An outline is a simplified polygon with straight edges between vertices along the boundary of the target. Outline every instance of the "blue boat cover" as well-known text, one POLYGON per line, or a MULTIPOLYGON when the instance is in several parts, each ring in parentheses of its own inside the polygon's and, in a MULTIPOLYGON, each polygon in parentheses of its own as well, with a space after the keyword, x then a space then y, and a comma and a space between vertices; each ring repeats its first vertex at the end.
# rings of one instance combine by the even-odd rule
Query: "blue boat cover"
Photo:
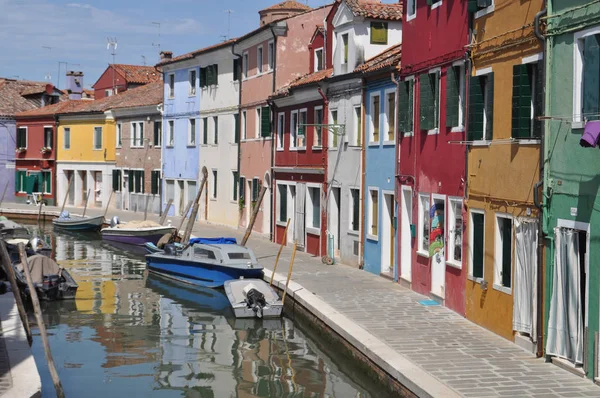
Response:
POLYGON ((197 244, 195 243, 204 244, 237 244, 237 242, 235 238, 227 237, 218 237, 214 238, 194 238, 190 239, 189 243, 192 244, 197 244))

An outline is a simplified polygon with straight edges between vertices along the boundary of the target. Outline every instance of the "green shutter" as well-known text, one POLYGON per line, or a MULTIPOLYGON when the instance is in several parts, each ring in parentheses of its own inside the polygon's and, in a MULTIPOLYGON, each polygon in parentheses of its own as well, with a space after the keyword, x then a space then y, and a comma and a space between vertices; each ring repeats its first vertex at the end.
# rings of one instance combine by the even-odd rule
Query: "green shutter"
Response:
POLYGON ((486 123, 485 140, 493 140, 493 120, 494 98, 494 72, 485 75, 486 82, 485 87, 485 99, 486 97, 485 105, 486 123))
POLYGON ((387 44, 388 40, 388 34, 387 23, 383 22, 371 22, 370 28, 371 32, 371 44, 387 44))
POLYGON ((203 118, 203 141, 202 143, 206 145, 207 143, 208 145, 208 118, 203 118))
POLYGON ((203 88, 207 86, 207 69, 205 66, 204 68, 200 68, 200 87, 203 88))
POLYGON ((16 171, 15 176, 15 192, 20 192, 21 190, 21 173, 20 171, 16 171))
POLYGON ((473 245, 472 249, 473 253, 473 277, 479 278, 483 278, 484 260, 484 215, 477 213, 472 213, 472 218, 473 222, 472 226, 473 230, 473 245))
POLYGON ((214 123, 214 144, 218 144, 219 131, 218 130, 218 117, 214 117, 213 119, 214 123))
POLYGON ((134 171, 132 170, 128 170, 128 191, 130 192, 134 192, 134 171))
POLYGON ((245 199, 245 187, 246 181, 245 177, 239 177, 239 197, 240 201, 241 201, 245 199))
POLYGON ((433 100, 431 82, 428 74, 424 74, 419 77, 420 87, 420 130, 428 130, 433 129, 434 124, 433 115, 433 100))
POLYGON ((427 0, 427 5, 432 5, 433 4, 433 0, 427 0))
POLYGON ((240 80, 240 60, 239 58, 235 58, 233 61, 233 80, 236 81, 240 80))
POLYGON ((113 169, 112 172, 112 183, 113 191, 119 191, 120 186, 119 181, 119 176, 120 170, 116 169, 113 169))
POLYGON ((513 66, 513 85, 512 108, 512 137, 517 139, 520 138, 529 138, 531 135, 531 112, 532 88, 531 84, 533 79, 531 65, 525 64, 513 66))
POLYGON ((151 193, 154 194, 158 194, 159 190, 159 184, 160 172, 158 171, 152 171, 151 174, 151 193))
POLYGON ((141 180, 140 185, 141 183, 141 192, 144 193, 145 193, 145 170, 141 170, 143 171, 140 171, 141 180))
POLYGON ((397 116, 398 131, 402 133, 410 130, 407 129, 408 121, 408 114, 409 88, 410 81, 404 81, 399 84, 398 107, 398 118, 397 116))
POLYGON ((269 137, 271 136, 270 127, 270 111, 269 107, 262 107, 261 112, 261 137, 269 137))
POLYGON ((583 108, 582 112, 584 117, 588 120, 598 120, 599 107, 600 77, 600 35, 585 36, 584 43, 583 66, 583 108))
POLYGON ((259 192, 259 182, 258 178, 253 178, 252 183, 252 200, 253 202, 257 201, 259 192))
POLYGON ((52 172, 50 171, 43 173, 44 184, 44 192, 47 193, 51 193, 52 191, 52 184, 51 182, 52 172))
POLYGON ((459 124, 459 99, 460 89, 459 85, 460 81, 460 66, 456 66, 447 68, 446 79, 446 127, 457 127, 459 124))
POLYGON ((214 71, 212 65, 211 65, 206 68, 206 86, 209 86, 213 84, 214 75, 214 71))
POLYGON ((240 131, 239 114, 234 114, 234 141, 235 143, 239 143, 240 131))
POLYGON ((478 0, 468 0, 468 12, 470 13, 474 13, 479 10, 477 4, 478 0))
POLYGON ((407 119, 407 129, 408 130, 405 130, 410 132, 414 130, 414 85, 415 81, 414 80, 410 80, 408 85, 409 91, 408 90, 409 96, 408 102, 407 119))
POLYGON ((432 104, 433 112, 434 128, 439 128, 440 103, 439 87, 440 89, 440 72, 436 72, 428 75, 433 86, 433 106, 432 104))
POLYGON ((535 87, 534 92, 535 99, 534 103, 534 107, 533 138, 541 138, 542 121, 537 118, 542 116, 544 112, 543 106, 544 98, 544 72, 543 60, 539 60, 535 66, 535 70, 536 70, 534 86, 535 87))
POLYGON ((479 76, 474 76, 469 79, 469 104, 468 106, 469 110, 468 139, 470 141, 481 140, 483 137, 483 123, 484 101, 481 80, 479 76))
POLYGON ((508 219, 503 219, 502 232, 502 285, 505 287, 511 287, 512 261, 512 221, 508 219))

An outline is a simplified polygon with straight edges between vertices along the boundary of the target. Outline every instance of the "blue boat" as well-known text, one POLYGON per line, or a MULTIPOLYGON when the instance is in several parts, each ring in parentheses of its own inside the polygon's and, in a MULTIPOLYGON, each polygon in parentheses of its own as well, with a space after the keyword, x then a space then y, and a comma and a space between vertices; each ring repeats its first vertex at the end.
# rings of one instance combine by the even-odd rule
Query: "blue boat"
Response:
POLYGON ((163 252, 146 255, 147 267, 149 271, 175 280, 193 285, 214 288, 223 287, 225 281, 242 278, 263 278, 263 267, 259 265, 253 252, 246 247, 237 244, 235 238, 195 238, 190 240, 189 244, 182 248, 178 248, 173 245, 167 245, 163 252))

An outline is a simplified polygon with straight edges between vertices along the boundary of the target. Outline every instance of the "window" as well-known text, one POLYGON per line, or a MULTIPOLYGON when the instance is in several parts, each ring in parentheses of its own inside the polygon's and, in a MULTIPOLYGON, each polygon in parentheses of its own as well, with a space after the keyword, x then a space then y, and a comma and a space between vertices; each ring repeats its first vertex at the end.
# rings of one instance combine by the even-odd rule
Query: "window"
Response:
POLYGON ((484 229, 485 221, 485 217, 483 212, 470 210, 471 218, 469 244, 471 249, 470 268, 469 266, 470 275, 475 278, 483 278, 484 274, 484 251, 485 227, 484 229))
POLYGON ((244 78, 247 78, 248 76, 249 64, 249 59, 248 54, 246 51, 243 55, 243 74, 244 78))
POLYGON ((239 176, 239 175, 237 171, 232 171, 232 184, 233 182, 232 189, 232 200, 237 202, 238 198, 239 176))
MULTIPOLYGON (((431 6, 431 8, 435 8, 441 5, 442 1, 443 0, 427 0, 427 4, 431 6)), ((476 0, 478 2, 482 0, 476 0)))
POLYGON ((278 200, 279 198, 278 205, 278 221, 282 223, 286 223, 288 218, 287 213, 287 185, 278 184, 278 200))
MULTIPOLYGON (((308 194, 307 209, 307 215, 306 219, 307 227, 308 228, 320 229, 321 212, 320 205, 320 187, 307 187, 308 194)), ((321 231, 308 231, 314 234, 319 234, 321 231)))
POLYGON ((416 8, 416 4, 417 0, 408 0, 407 3, 407 21, 410 20, 414 19, 416 16, 416 12, 417 12, 416 8))
POLYGON ((277 149, 281 149, 280 150, 284 148, 284 132, 285 114, 283 113, 279 113, 278 115, 277 132, 277 149))
POLYGON ((122 181, 122 173, 120 169, 113 169, 112 172, 112 185, 113 191, 121 191, 122 181))
POLYGON ((307 111, 308 110, 304 109, 299 111, 299 117, 297 133, 298 144, 298 148, 305 148, 306 146, 306 133, 307 115, 307 111))
POLYGON ((66 127, 63 128, 63 133, 64 149, 70 149, 70 128, 66 127))
POLYGON ((420 129, 434 132, 439 126, 439 80, 440 73, 438 71, 420 75, 420 129))
POLYGON ((314 112, 315 113, 314 118, 314 123, 319 126, 314 126, 314 137, 313 146, 318 148, 322 147, 322 136, 323 128, 319 125, 323 125, 323 107, 319 106, 320 107, 315 107, 314 112))
POLYGON ((260 108, 256 108, 256 112, 255 129, 255 137, 258 138, 261 136, 261 108, 259 107, 260 108))
POLYGON ((356 106, 358 107, 354 107, 354 145, 357 146, 361 146, 362 144, 362 110, 360 106, 356 106))
POLYGON ((158 147, 162 145, 162 121, 154 121, 154 135, 153 140, 155 148, 156 147, 158 147))
POLYGON ((465 85, 465 76, 464 64, 449 67, 447 70, 446 87, 446 126, 461 131, 464 129, 464 117, 465 103, 464 99, 465 85))
POLYGON ((462 267, 462 233, 463 229, 462 212, 462 200, 458 199, 449 199, 448 224, 448 262, 459 267, 462 267))
POLYGON ((349 51, 348 34, 342 34, 342 42, 343 46, 342 59, 342 64, 348 64, 349 55, 349 51))
POLYGON ((196 142, 196 120, 194 119, 189 119, 188 122, 188 140, 187 145, 190 146, 195 146, 196 142))
MULTIPOLYGON (((538 62, 516 65, 513 66, 512 121, 512 138, 519 139, 539 139, 541 136, 541 122, 536 118, 541 115, 542 111, 541 107, 543 90, 543 85, 542 76, 540 72, 543 60, 536 61, 538 62)), ((597 115, 600 110, 599 105, 591 106, 589 99, 593 96, 587 96, 588 100, 583 103, 592 109, 584 109, 583 112, 594 113, 594 116, 589 115, 587 119, 598 119, 597 115)), ((595 92, 600 94, 600 84, 596 84, 595 92)), ((594 81, 598 82, 598 77, 600 77, 600 68, 597 68, 598 74, 594 81)), ((593 81, 588 81, 589 85, 593 87, 593 81)), ((584 92, 588 89, 584 84, 584 92)), ((588 57, 584 58, 588 63, 588 57)))
POLYGON ((168 90, 169 88, 168 94, 169 98, 174 98, 175 90, 174 91, 175 81, 175 75, 173 74, 169 74, 168 81, 168 90))
POLYGON ((213 184, 212 197, 213 199, 217 199, 217 195, 218 177, 218 171, 214 169, 212 170, 213 178, 213 184))
MULTIPOLYGON (((493 11, 494 5, 494 0, 468 0, 468 12, 475 13, 475 19, 486 14, 489 12, 493 11)), ((440 1, 442 0, 437 0, 440 1)))
POLYGON ((263 56, 263 50, 262 46, 259 46, 257 49, 257 69, 259 74, 263 72, 263 61, 264 63, 263 56))
POLYGON ((298 146, 298 111, 292 111, 291 113, 290 128, 290 149, 299 147, 298 146))
POLYGON ((245 193, 246 181, 245 177, 241 176, 239 178, 239 201, 241 206, 244 207, 245 207, 245 193))
MULTIPOLYGON (((331 145, 332 147, 336 148, 338 147, 338 143, 339 137, 338 132, 336 128, 332 128, 330 134, 330 138, 331 145)), ((338 122, 338 111, 336 110, 331 110, 331 118, 330 116, 331 123, 335 126, 337 126, 338 122)))
POLYGON ((43 187, 40 188, 43 189, 43 193, 46 194, 51 194, 52 190, 51 173, 51 171, 43 171, 41 172, 42 178, 42 183, 43 187))
POLYGON ((494 285, 506 289, 500 289, 506 292, 510 292, 512 277, 512 217, 501 215, 496 215, 496 223, 494 267, 494 285))
POLYGON ((132 122, 131 125, 131 147, 134 148, 143 148, 144 145, 143 134, 144 125, 143 122, 132 122))
POLYGON ((379 214, 378 191, 375 187, 375 189, 369 188, 369 195, 368 202, 369 206, 368 221, 369 225, 368 234, 370 239, 378 239, 378 228, 379 214))
POLYGON ((16 192, 25 192, 25 183, 27 176, 27 171, 25 170, 17 170, 16 173, 16 179, 15 177, 16 186, 15 188, 16 192))
POLYGON ((203 128, 203 136, 202 143, 203 145, 207 145, 208 143, 208 118, 206 117, 204 118, 202 118, 203 128))
POLYGON ((488 141, 492 139, 493 135, 493 103, 494 81, 493 71, 484 75, 471 77, 469 85, 469 127, 468 129, 469 141, 488 141))
POLYGON ((102 127, 94 127, 94 150, 101 150, 102 148, 102 127))
POLYGON ((240 79, 240 73, 241 71, 240 66, 240 62, 241 62, 239 58, 235 58, 233 61, 233 81, 239 81, 240 79))
POLYGON ((53 128, 51 127, 44 127, 44 147, 48 148, 52 148, 53 146, 53 128))
POLYGON ((208 86, 207 77, 207 68, 205 67, 201 67, 200 70, 200 88, 205 88, 208 86))
POLYGON ((143 170, 128 170, 128 185, 129 183, 128 191, 134 193, 144 193, 144 174, 145 174, 143 170))
POLYGON ((167 180, 166 183, 166 201, 165 203, 169 201, 170 200, 174 200, 175 185, 175 181, 173 180, 167 180))
POLYGON ((272 41, 271 40, 268 44, 268 71, 273 70, 274 66, 274 42, 272 41))
POLYGON ((259 192, 261 188, 261 184, 258 178, 253 178, 252 181, 252 188, 251 186, 252 192, 252 201, 253 203, 257 201, 258 200, 259 192))
POLYGON ((323 48, 319 48, 314 51, 314 72, 319 71, 324 69, 323 48))
POLYGON ((246 125, 247 118, 247 114, 245 110, 243 111, 242 112, 242 127, 241 125, 242 133, 242 140, 245 140, 247 137, 247 123, 246 125))
POLYGON ((27 128, 25 127, 19 127, 17 130, 17 140, 16 144, 17 148, 22 148, 26 149, 27 147, 27 128))
MULTIPOLYGON (((271 129, 270 122, 271 124, 270 113, 270 109, 267 105, 267 107, 262 107, 259 112, 257 108, 257 113, 260 129, 260 137, 267 138, 271 136, 271 129)), ((257 139, 259 136, 257 133, 257 139)))
POLYGON ((354 232, 359 232, 360 224, 360 189, 351 188, 350 191, 351 206, 350 223, 350 230, 354 232))
POLYGON ((213 119, 213 128, 214 132, 213 137, 213 141, 214 145, 217 145, 219 141, 219 129, 218 116, 215 116, 211 119, 213 119))
POLYGON ((386 91, 385 95, 386 99, 385 106, 385 112, 386 122, 385 126, 386 132, 385 141, 395 143, 395 120, 396 108, 395 104, 396 96, 395 90, 393 91, 386 91))
POLYGON ((370 113, 371 127, 370 138, 369 143, 379 143, 380 141, 380 95, 371 95, 371 102, 370 113))
POLYGON ((188 71, 188 78, 189 88, 188 93, 191 97, 192 96, 196 94, 196 69, 195 69, 188 71))
POLYGON ((160 190, 161 182, 161 174, 160 170, 154 170, 152 171, 151 172, 151 194, 155 195, 159 194, 160 190))
POLYGON ((174 122, 175 121, 172 120, 168 121, 168 141, 167 146, 172 147, 174 146, 174 122))
POLYGON ((378 44, 387 45, 388 41, 388 26, 387 22, 372 21, 370 25, 370 38, 371 36, 370 43, 373 44, 378 44))
POLYGON ((414 129, 414 79, 401 81, 399 89, 398 110, 398 130, 405 134, 411 134, 414 129))
POLYGON ((122 124, 120 123, 118 123, 116 127, 116 146, 117 148, 121 148, 122 146, 122 124))
POLYGON ((239 143, 240 133, 239 113, 237 113, 233 115, 234 119, 234 133, 233 142, 235 143, 239 143))
POLYGON ((430 238, 430 197, 428 193, 419 195, 418 217, 419 227, 418 248, 418 252, 428 256, 429 252, 430 238))
POLYGON ((201 82, 202 87, 205 87, 213 85, 218 85, 218 64, 213 64, 201 69, 201 79, 204 83, 201 82))
POLYGON ((109 97, 113 95, 113 91, 109 89, 107 90, 105 90, 105 97, 109 97))

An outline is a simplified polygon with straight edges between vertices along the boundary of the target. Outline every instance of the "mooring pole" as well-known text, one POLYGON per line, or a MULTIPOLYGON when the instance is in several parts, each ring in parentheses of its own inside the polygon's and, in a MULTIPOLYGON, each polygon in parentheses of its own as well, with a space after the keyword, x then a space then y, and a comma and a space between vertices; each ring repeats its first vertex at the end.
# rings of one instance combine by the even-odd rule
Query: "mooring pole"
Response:
POLYGON ((278 264, 279 259, 283 248, 287 240, 287 232, 290 222, 291 218, 288 218, 287 222, 286 227, 283 234, 282 242, 279 249, 274 266, 274 267, 270 281, 270 285, 272 286, 274 277, 278 264))
POLYGON ((112 190, 108 200, 103 217, 106 221, 106 216, 114 193, 112 190))
POLYGON ((240 245, 245 246, 252 232, 255 221, 261 204, 267 189, 267 187, 263 186, 260 193, 253 210, 250 221, 245 234, 240 245))
POLYGON ((36 290, 31 276, 23 243, 19 243, 18 247, 21 261, 29 289, 34 310, 44 348, 45 354, 49 369, 55 388, 57 397, 64 398, 64 391, 57 372, 52 355, 42 314, 36 290))
POLYGON ((89 200, 90 193, 90 189, 88 189, 85 202, 83 213, 82 217, 85 217, 86 212, 89 200))
POLYGON ((18 311, 26 333, 29 344, 32 345, 32 337, 30 327, 28 321, 26 312, 18 284, 17 284, 15 275, 11 260, 7 250, 6 245, 3 239, 0 239, 0 254, 2 261, 2 265, 11 285, 18 311))
POLYGON ((287 292, 287 290, 292 273, 297 247, 297 241, 295 241, 291 259, 290 266, 288 272, 286 283, 282 298, 282 305, 284 304, 287 292))
POLYGON ((69 195, 71 184, 72 186, 73 178, 75 176, 71 175, 67 189, 65 195, 61 209, 59 215, 63 212, 69 195))
POLYGON ((42 185, 42 190, 40 198, 39 208, 37 220, 38 224, 39 224, 41 216, 43 199, 43 193, 45 189, 46 185, 45 180, 42 185))
POLYGON ((147 219, 147 213, 149 201, 149 196, 146 196, 145 208, 144 215, 144 221, 148 220, 147 219))
POLYGON ((177 234, 180 232, 183 227, 183 225, 186 219, 188 213, 193 203, 192 201, 189 201, 184 212, 180 223, 178 228, 177 229, 177 234))
POLYGON ((0 208, 1 208, 6 192, 8 188, 9 183, 7 182, 5 185, 5 186, 2 196, 0 200, 0 208))
POLYGON ((162 214, 160 219, 159 220, 159 224, 162 225, 163 225, 165 221, 171 206, 172 206, 173 200, 174 199, 169 199, 164 211, 162 214))
POLYGON ((182 241, 183 244, 187 244, 190 238, 191 233, 199 208, 199 203, 201 196, 206 184, 208 176, 208 172, 204 169, 204 177, 199 190, 195 199, 192 211, 187 225, 185 231, 182 241))

